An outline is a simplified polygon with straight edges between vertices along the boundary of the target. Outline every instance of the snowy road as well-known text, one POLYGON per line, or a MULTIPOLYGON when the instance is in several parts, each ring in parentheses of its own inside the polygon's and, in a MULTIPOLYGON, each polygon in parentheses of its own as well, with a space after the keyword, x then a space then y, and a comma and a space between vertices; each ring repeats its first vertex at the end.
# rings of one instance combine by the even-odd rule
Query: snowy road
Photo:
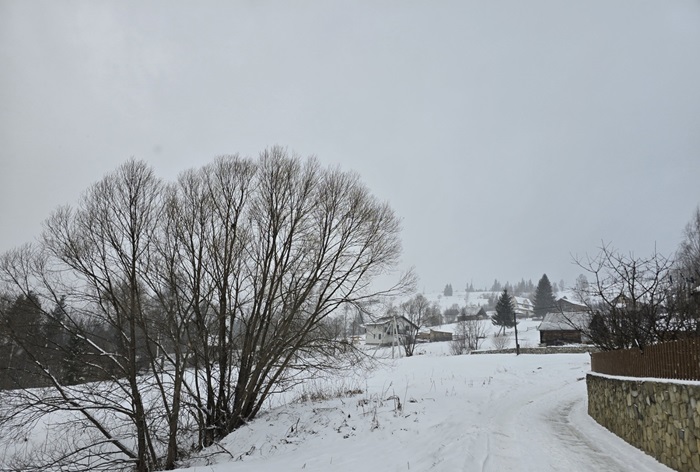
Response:
POLYGON ((550 471, 583 472, 669 472, 668 468, 621 440, 593 421, 587 414, 585 375, 589 368, 589 355, 522 355, 437 356, 428 354, 392 362, 362 380, 364 393, 355 397, 292 404, 270 412, 226 439, 222 445, 229 451, 191 469, 200 472, 266 472, 284 470, 351 472, 369 469, 385 471, 488 472, 546 472, 550 471))
POLYGON ((597 425, 586 413, 585 380, 577 380, 552 391, 536 390, 530 386, 527 395, 522 393, 523 388, 512 388, 494 399, 493 403, 487 405, 487 410, 496 412, 484 422, 485 428, 479 435, 478 441, 475 445, 481 452, 481 463, 466 462, 464 471, 494 472, 508 470, 540 472, 553 471, 609 472, 632 471, 650 472, 671 470, 650 457, 633 448, 597 425))

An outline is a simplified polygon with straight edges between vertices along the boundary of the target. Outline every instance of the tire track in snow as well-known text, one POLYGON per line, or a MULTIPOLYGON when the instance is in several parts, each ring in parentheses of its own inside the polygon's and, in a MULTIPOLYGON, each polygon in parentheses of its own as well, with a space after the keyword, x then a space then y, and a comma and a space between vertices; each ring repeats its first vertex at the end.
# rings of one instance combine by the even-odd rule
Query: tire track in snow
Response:
POLYGON ((540 440, 544 442, 546 454, 551 459, 548 468, 538 469, 556 471, 565 470, 587 472, 650 472, 671 471, 667 467, 633 447, 600 426, 587 416, 586 405, 585 381, 581 379, 535 401, 527 406, 523 416, 530 419, 543 436, 540 440))
POLYGON ((604 451, 596 444, 578 430, 571 420, 571 412, 574 407, 583 403, 583 399, 575 399, 556 404, 548 413, 546 419, 550 424, 553 432, 552 439, 560 444, 563 453, 568 455, 572 465, 578 464, 576 471, 617 472, 629 469, 624 465, 619 463, 614 456, 604 451))
POLYGON ((544 381, 542 385, 530 384, 522 389, 517 385, 502 385, 503 389, 487 399, 481 418, 482 423, 472 441, 462 469, 466 472, 524 472, 570 471, 583 472, 657 472, 670 470, 650 457, 623 442, 589 419, 585 410, 586 403, 585 382, 573 380, 556 386, 544 381))
POLYGON ((516 463, 518 458, 514 455, 514 435, 511 430, 513 419, 518 412, 530 399, 519 397, 518 392, 519 386, 512 382, 505 382, 498 385, 494 385, 489 393, 487 401, 484 405, 480 417, 481 424, 474 440, 471 444, 471 448, 462 470, 466 472, 491 472, 489 471, 500 472, 520 469, 504 468, 505 465, 516 463))
POLYGON ((673 471, 641 451, 628 444, 596 423, 587 415, 586 406, 586 397, 564 400, 552 409, 548 418, 551 423, 555 437, 565 446, 576 450, 587 459, 586 468, 581 470, 618 472, 623 471, 646 472, 673 471), (595 439, 592 436, 592 429, 598 430, 595 439), (601 440, 601 432, 608 440, 601 440))

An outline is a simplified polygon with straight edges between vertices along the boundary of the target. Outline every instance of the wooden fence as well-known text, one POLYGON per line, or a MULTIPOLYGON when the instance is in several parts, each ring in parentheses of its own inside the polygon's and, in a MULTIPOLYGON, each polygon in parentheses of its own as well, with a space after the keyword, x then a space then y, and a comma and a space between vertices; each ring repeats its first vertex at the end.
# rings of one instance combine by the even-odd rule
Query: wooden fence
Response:
POLYGON ((598 373, 621 376, 659 378, 689 380, 700 380, 700 338, 696 338, 663 343, 647 347, 642 351, 638 349, 631 349, 599 352, 591 354, 591 370, 598 373))

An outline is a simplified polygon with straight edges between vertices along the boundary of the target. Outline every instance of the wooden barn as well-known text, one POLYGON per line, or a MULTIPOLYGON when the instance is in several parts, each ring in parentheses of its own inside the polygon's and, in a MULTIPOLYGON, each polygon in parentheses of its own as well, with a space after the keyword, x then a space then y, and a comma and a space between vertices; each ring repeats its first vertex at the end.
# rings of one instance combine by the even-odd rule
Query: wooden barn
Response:
POLYGON ((588 311, 588 307, 584 303, 567 298, 567 296, 563 296, 556 300, 556 306, 559 312, 584 312, 588 311))
POLYGON ((578 344, 590 342, 588 337, 583 333, 588 329, 590 322, 590 314, 582 312, 560 312, 556 313, 547 313, 538 328, 540 335, 540 345, 578 344))
POLYGON ((436 342, 451 341, 453 338, 453 333, 448 331, 442 331, 438 330, 430 329, 429 334, 429 342, 436 342))

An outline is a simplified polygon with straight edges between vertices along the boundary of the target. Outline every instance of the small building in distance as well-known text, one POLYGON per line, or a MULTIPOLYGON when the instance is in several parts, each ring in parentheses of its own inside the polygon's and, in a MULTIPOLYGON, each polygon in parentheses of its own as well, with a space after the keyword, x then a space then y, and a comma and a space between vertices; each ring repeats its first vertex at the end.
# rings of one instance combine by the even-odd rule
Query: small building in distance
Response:
POLYGON ((540 345, 578 344, 591 342, 585 334, 589 327, 591 318, 589 314, 585 312, 572 312, 547 313, 538 328, 540 335, 540 345))
POLYGON ((489 318, 484 307, 482 306, 467 306, 462 309, 462 312, 457 319, 457 321, 478 320, 484 320, 489 318))
POLYGON ((453 337, 453 333, 450 331, 442 330, 430 329, 429 334, 429 342, 437 342, 452 341, 453 337))
POLYGON ((517 318, 531 318, 534 313, 534 306, 530 299, 522 297, 512 296, 513 305, 517 318))
POLYGON ((365 339, 365 344, 378 346, 383 345, 401 344, 406 336, 414 335, 419 327, 404 316, 386 316, 369 323, 365 323, 366 332, 365 339))
POLYGON ((588 307, 583 303, 578 301, 572 300, 567 298, 567 296, 562 296, 556 300, 556 307, 559 312, 584 312, 588 311, 588 307))

